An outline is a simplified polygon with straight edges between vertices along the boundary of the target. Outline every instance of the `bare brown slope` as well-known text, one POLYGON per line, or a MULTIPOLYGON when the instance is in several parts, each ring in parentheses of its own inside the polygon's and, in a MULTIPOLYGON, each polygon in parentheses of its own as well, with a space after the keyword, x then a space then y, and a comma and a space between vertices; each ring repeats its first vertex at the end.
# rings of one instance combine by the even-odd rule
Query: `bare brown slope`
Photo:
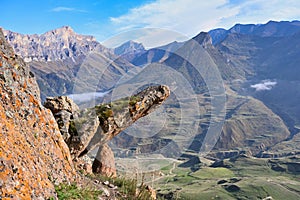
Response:
POLYGON ((221 136, 216 146, 220 150, 241 149, 246 150, 250 150, 254 155, 262 151, 263 151, 287 138, 290 134, 287 128, 280 117, 275 114, 260 101, 251 97, 246 97, 233 94, 228 95, 227 106, 226 120, 224 124, 221 136))

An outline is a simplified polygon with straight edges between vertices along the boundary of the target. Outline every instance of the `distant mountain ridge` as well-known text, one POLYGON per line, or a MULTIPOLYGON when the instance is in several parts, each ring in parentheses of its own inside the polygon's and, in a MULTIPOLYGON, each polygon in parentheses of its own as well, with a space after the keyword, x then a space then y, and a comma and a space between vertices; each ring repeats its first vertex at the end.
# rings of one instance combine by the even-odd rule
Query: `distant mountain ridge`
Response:
POLYGON ((282 21, 278 22, 274 21, 269 21, 268 23, 264 24, 237 24, 228 30, 220 28, 209 31, 209 33, 211 36, 214 44, 220 43, 223 40, 229 35, 227 34, 233 33, 249 35, 254 35, 264 37, 277 37, 290 36, 298 32, 300 32, 300 21, 295 20, 291 22, 287 21, 282 21))
POLYGON ((74 93, 102 91, 110 89, 118 79, 128 71, 135 66, 123 58, 115 54, 113 49, 107 48, 96 41, 95 37, 77 34, 71 27, 66 26, 38 35, 26 35, 12 32, 4 29, 4 34, 6 39, 13 48, 15 52, 28 62, 32 70, 36 75, 38 84, 41 89, 41 96, 44 101, 47 96, 55 96, 66 95, 74 93))
MULTIPOLYGON (((296 116, 300 108, 296 103, 300 93, 299 88, 299 70, 297 63, 299 63, 299 45, 300 25, 299 21, 287 22, 277 22, 271 21, 266 24, 254 25, 255 24, 245 25, 238 24, 228 30, 222 29, 213 30, 208 33, 201 32, 190 41, 185 42, 177 50, 169 54, 161 48, 155 48, 148 50, 140 56, 133 60, 134 64, 142 66, 146 64, 158 62, 169 66, 181 73, 189 82, 196 92, 202 93, 206 91, 204 81, 201 76, 186 62, 177 53, 181 51, 187 52, 189 49, 192 56, 193 43, 197 42, 203 49, 218 68, 225 84, 227 94, 227 114, 225 123, 221 137, 217 145, 215 150, 239 148, 250 148, 253 153, 258 155, 259 151, 265 151, 270 147, 287 139, 292 137, 300 131, 293 126, 299 124, 300 118, 296 116), (268 90, 258 92, 250 86, 269 79, 277 85, 268 90), (248 99, 248 103, 240 104, 244 99, 248 99), (286 98, 294 95, 295 98, 286 98)), ((196 137, 195 143, 191 145, 191 149, 197 151, 205 133, 205 127, 202 129, 196 137)), ((203 59, 206 59, 204 55, 197 55, 203 59)))
MULTIPOLYGON (((300 145, 298 140, 300 119, 299 115, 300 107, 298 103, 300 96, 300 69, 298 64, 300 61, 299 55, 300 51, 300 21, 285 22, 287 21, 277 22, 271 21, 266 24, 256 25, 244 25, 238 24, 228 30, 220 29, 213 30, 209 32, 213 39, 215 48, 231 63, 232 63, 238 68, 248 72, 244 77, 244 81, 237 79, 229 83, 230 87, 243 96, 251 96, 261 101, 282 119, 289 130, 290 136, 287 142, 282 142, 275 146, 292 152, 296 150, 289 147, 300 145), (254 85, 268 80, 274 83, 274 87, 264 90, 257 91, 250 86, 254 85)), ((272 151, 276 151, 276 148, 272 148, 272 151)))
POLYGON ((134 59, 132 59, 132 63, 135 65, 139 66, 143 66, 143 65, 155 62, 162 62, 167 59, 167 58, 184 44, 184 42, 179 42, 175 41, 165 45, 161 46, 149 49, 150 50, 145 51, 141 54, 134 57, 134 59))
POLYGON ((92 36, 80 35, 74 32, 72 28, 68 26, 64 26, 54 30, 52 30, 40 35, 35 34, 33 35, 27 35, 21 34, 6 30, 4 30, 4 34, 7 40, 12 46, 16 53, 22 57, 26 62, 36 61, 40 61, 44 62, 61 60, 70 59, 74 62, 78 62, 80 57, 85 55, 92 51, 96 50, 100 50, 112 53, 112 50, 105 47, 95 40, 97 39, 92 36))
POLYGON ((114 49, 114 53, 117 55, 122 55, 132 53, 137 53, 145 51, 145 48, 142 43, 135 42, 135 41, 130 40, 126 42, 119 46, 114 49))
POLYGON ((118 55, 131 62, 134 58, 144 53, 146 50, 142 43, 135 42, 135 41, 130 40, 126 42, 115 48, 114 51, 115 54, 118 55))

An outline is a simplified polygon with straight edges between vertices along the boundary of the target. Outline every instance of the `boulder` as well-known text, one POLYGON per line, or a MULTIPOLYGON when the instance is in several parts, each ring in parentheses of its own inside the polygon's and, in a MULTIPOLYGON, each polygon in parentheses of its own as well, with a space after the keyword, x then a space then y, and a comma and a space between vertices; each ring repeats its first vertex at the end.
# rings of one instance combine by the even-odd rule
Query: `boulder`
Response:
POLYGON ((74 114, 78 112, 79 111, 79 107, 74 103, 72 99, 67 96, 61 96, 57 97, 47 97, 45 102, 44 105, 47 108, 51 110, 54 115, 59 112, 63 110, 64 110, 70 113, 74 114))
POLYGON ((66 96, 60 96, 58 97, 47 97, 43 107, 50 109, 54 116, 64 140, 68 143, 70 139, 75 133, 72 132, 73 119, 76 118, 79 112, 79 108, 73 101, 73 100, 66 96))
POLYGON ((108 145, 109 144, 105 144, 101 146, 100 146, 95 159, 93 163, 92 168, 93 172, 96 173, 110 177, 116 177, 116 170, 114 158, 114 155, 111 149, 108 145))
POLYGON ((85 155, 81 157, 76 160, 75 165, 76 163, 76 168, 82 173, 86 175, 89 175, 93 174, 92 169, 93 159, 92 159, 87 155, 85 155))
POLYGON ((108 104, 103 104, 95 106, 94 110, 100 121, 101 131, 98 131, 92 139, 88 147, 88 151, 92 150, 97 146, 102 145, 110 140, 131 125, 140 118, 146 116, 154 110, 159 106, 167 99, 170 94, 170 89, 166 86, 161 85, 157 86, 151 86, 132 96, 126 98, 120 99, 108 104))
POLYGON ((62 111, 57 112, 54 116, 57 122, 59 128, 64 140, 67 142, 70 138, 71 136, 69 132, 70 124, 70 122, 72 114, 69 112, 65 110, 60 110, 62 111))

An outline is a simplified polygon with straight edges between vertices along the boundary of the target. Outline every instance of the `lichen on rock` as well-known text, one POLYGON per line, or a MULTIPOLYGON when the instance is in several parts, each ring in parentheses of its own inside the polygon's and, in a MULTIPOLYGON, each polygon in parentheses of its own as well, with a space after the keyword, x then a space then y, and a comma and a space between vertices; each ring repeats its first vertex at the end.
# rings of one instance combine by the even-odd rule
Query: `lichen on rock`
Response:
POLYGON ((76 174, 68 147, 64 141, 53 116, 49 110, 44 108, 41 104, 39 94, 39 90, 34 76, 29 70, 29 68, 20 57, 16 56, 12 49, 6 42, 1 29, 0 31, 0 119, 0 143, 0 197, 5 199, 9 198, 14 199, 34 199, 55 197, 56 195, 53 183, 71 182, 76 180, 76 174))

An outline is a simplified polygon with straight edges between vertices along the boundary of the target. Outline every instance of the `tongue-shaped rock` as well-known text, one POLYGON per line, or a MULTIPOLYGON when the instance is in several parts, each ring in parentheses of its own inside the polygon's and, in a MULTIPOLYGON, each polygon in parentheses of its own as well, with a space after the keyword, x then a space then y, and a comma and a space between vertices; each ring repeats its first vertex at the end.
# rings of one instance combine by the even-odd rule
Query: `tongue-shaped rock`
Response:
POLYGON ((69 109, 72 108, 77 108, 76 104, 68 97, 61 98, 63 97, 46 98, 45 107, 49 108, 54 114, 63 135, 69 137, 64 137, 70 149, 73 159, 77 159, 98 146, 100 147, 93 165, 93 171, 99 173, 110 176, 115 175, 115 169, 113 153, 106 143, 140 118, 150 113, 163 103, 167 99, 170 94, 170 89, 166 86, 161 85, 157 86, 151 86, 132 96, 117 100, 110 103, 97 105, 97 106, 79 111, 76 109, 69 109), (64 116, 60 114, 64 112, 64 116))

